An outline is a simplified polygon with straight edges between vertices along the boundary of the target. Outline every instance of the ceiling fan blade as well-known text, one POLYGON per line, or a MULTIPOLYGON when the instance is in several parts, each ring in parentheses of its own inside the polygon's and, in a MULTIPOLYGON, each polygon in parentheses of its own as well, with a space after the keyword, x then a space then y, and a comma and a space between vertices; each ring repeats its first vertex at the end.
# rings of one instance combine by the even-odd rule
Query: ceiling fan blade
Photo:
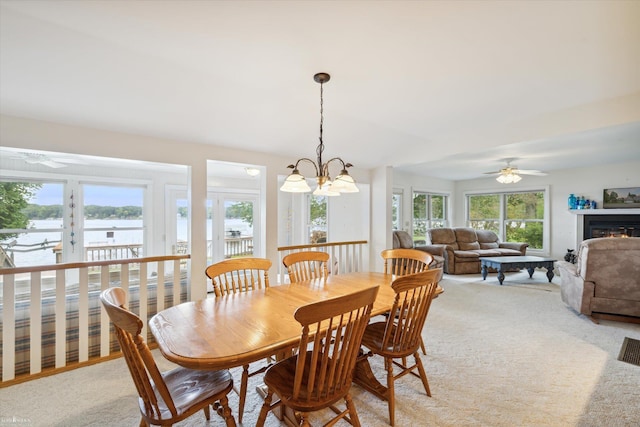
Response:
POLYGON ((51 160, 41 160, 43 161, 36 162, 34 163, 38 163, 52 168, 62 168, 67 166, 68 165, 51 160))
POLYGON ((493 175, 497 175, 502 173, 502 171, 493 171, 491 172, 484 172, 483 174, 493 175))
POLYGON ((548 174, 546 173, 541 171, 535 170, 520 170, 522 169, 518 170, 518 173, 526 175, 542 176, 546 176, 548 174))

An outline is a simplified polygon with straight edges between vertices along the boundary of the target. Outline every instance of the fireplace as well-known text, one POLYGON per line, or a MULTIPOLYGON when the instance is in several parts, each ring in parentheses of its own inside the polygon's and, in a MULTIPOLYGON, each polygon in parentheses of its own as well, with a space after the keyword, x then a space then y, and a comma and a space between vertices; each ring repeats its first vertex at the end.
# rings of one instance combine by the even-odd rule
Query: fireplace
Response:
POLYGON ((640 237, 640 213, 636 215, 629 214, 617 215, 583 215, 583 239, 587 239, 601 237, 640 237))

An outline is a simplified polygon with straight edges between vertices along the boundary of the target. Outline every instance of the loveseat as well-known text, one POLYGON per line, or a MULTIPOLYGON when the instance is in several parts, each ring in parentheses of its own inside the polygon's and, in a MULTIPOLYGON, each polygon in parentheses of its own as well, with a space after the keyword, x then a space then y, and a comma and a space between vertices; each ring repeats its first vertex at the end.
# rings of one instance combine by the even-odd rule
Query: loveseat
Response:
POLYGON ((576 312, 596 318, 601 317, 606 319, 609 315, 630 316, 640 319, 640 237, 620 238, 605 237, 585 240, 580 244, 576 264, 560 260, 556 264, 556 270, 561 276, 561 299, 576 312))
POLYGON ((480 257, 507 256, 524 256, 529 243, 501 242, 495 232, 488 230, 478 230, 460 227, 461 228, 435 228, 427 230, 427 248, 440 247, 444 256, 444 272, 448 274, 465 274, 481 272, 480 257))
POLYGON ((397 230, 393 230, 393 248, 416 249, 430 253, 434 259, 429 266, 429 269, 439 268, 443 268, 444 264, 444 247, 419 244, 415 244, 411 235, 405 231, 397 230))

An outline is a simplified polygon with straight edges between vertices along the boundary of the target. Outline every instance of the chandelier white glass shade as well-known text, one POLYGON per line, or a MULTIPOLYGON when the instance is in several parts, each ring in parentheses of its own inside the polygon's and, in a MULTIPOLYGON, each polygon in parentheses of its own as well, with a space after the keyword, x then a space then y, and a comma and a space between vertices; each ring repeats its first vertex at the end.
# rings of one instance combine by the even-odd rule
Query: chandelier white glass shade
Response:
POLYGON ((320 121, 319 144, 316 149, 317 160, 315 161, 308 158, 300 158, 293 164, 287 166, 292 169, 291 174, 286 178, 284 183, 280 189, 281 191, 299 193, 310 192, 311 188, 306 181, 306 179, 300 172, 298 168, 301 163, 310 163, 314 167, 317 186, 313 193, 314 195, 325 196, 337 196, 343 193, 351 193, 359 191, 354 180, 349 174, 347 169, 353 166, 351 163, 345 163, 340 157, 335 157, 325 162, 322 159, 322 154, 324 150, 323 135, 323 84, 329 81, 330 75, 326 73, 318 73, 314 75, 314 80, 320 84, 320 121), (332 182, 329 173, 329 164, 338 162, 341 166, 341 171, 332 182))
POLYGON ((508 167, 501 170, 501 174, 497 176, 496 180, 501 183, 506 184, 515 183, 519 182, 522 178, 517 172, 517 169, 512 168, 508 167))

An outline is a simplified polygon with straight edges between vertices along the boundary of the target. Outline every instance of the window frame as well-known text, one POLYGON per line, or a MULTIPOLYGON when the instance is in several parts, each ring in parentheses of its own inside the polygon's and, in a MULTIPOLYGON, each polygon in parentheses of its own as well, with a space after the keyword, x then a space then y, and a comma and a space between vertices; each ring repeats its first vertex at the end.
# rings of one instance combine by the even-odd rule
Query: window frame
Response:
POLYGON ((470 205, 470 197, 474 196, 491 195, 496 195, 500 196, 500 207, 499 230, 498 236, 501 241, 506 241, 506 223, 511 220, 506 218, 506 196, 510 194, 535 193, 542 193, 544 205, 543 210, 543 220, 530 220, 534 222, 541 222, 543 231, 542 242, 542 248, 527 248, 527 252, 541 255, 550 253, 550 222, 551 218, 550 213, 550 189, 548 185, 541 187, 529 187, 503 191, 493 191, 489 190, 469 191, 464 192, 464 208, 465 222, 466 226, 471 227, 471 222, 469 213, 470 205))
POLYGON ((391 220, 392 224, 392 230, 403 230, 403 214, 404 208, 403 210, 404 198, 404 190, 400 189, 394 188, 392 194, 392 198, 391 202, 392 208, 392 216, 391 220), (393 217, 393 211, 394 205, 397 210, 396 215, 396 220, 397 224, 394 224, 393 217), (395 200, 396 196, 398 198, 396 204, 395 200))
POLYGON ((449 205, 451 201, 451 194, 444 192, 430 191, 424 190, 412 189, 411 204, 411 232, 415 240, 416 235, 414 202, 416 195, 426 195, 426 217, 424 218, 425 222, 425 240, 426 238, 426 230, 432 228, 447 228, 451 222, 450 215, 451 217, 451 211, 449 205), (434 196, 439 197, 443 197, 443 218, 433 218, 432 199, 434 196), (435 221, 442 224, 437 227, 433 227, 435 221))

